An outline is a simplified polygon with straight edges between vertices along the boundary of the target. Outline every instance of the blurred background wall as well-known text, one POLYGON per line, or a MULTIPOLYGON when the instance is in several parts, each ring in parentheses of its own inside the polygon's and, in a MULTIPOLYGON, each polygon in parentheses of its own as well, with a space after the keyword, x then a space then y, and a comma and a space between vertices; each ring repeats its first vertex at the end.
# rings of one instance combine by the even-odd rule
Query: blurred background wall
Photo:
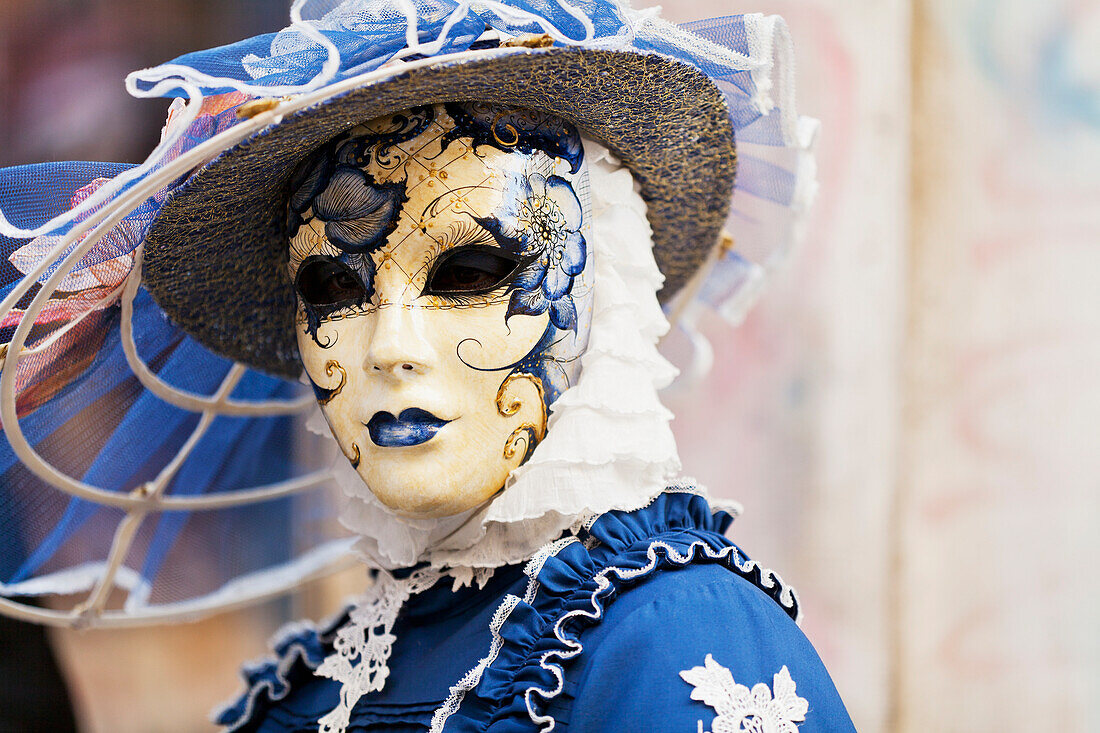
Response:
MULTIPOLYGON (((696 393, 670 396, 685 468, 718 495, 741 500, 747 511, 730 533, 751 555, 774 568, 801 591, 806 631, 827 663, 860 731, 1100 731, 1100 598, 1096 590, 1097 512, 1100 493, 1100 81, 1100 2, 1090 0, 674 0, 664 13, 676 22, 740 12, 783 13, 797 42, 801 110, 823 120, 819 149, 821 192, 804 249, 740 329, 705 323, 716 350, 716 369, 696 393)), ((154 146, 166 104, 127 98, 120 80, 130 70, 285 25, 284 0, 0 0, 0 165, 67 159, 138 161, 154 146)), ((54 634, 85 728, 92 731, 201 731, 209 708, 234 694, 239 661, 264 653, 264 640, 286 616, 326 614, 359 579, 348 577, 310 588, 296 599, 173 629, 54 634)))

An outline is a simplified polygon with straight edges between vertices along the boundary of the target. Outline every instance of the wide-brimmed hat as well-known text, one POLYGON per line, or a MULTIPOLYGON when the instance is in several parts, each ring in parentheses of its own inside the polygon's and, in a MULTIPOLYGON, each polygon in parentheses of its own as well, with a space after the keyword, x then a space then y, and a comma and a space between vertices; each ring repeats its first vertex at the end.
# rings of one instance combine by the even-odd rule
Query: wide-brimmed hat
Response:
POLYGON ((701 264, 717 240, 727 213, 735 175, 735 133, 723 96, 708 76, 691 64, 657 54, 583 47, 529 48, 520 46, 483 49, 390 67, 332 84, 323 97, 289 113, 207 163, 171 194, 146 236, 144 282, 160 305, 179 325, 213 350, 266 371, 296 376, 301 370, 293 328, 295 301, 286 265, 288 234, 285 226, 291 176, 300 161, 331 138, 361 122, 424 104, 469 101, 548 111, 576 125, 582 134, 606 144, 631 170, 648 205, 656 259, 666 279, 664 298, 677 292, 701 264))
POLYGON ((286 267, 286 212, 291 175, 300 161, 328 140, 361 122, 424 104, 471 101, 546 111, 577 125, 581 133, 604 144, 630 168, 648 205, 656 260, 666 279, 659 298, 666 303, 683 288, 714 248, 728 213, 737 165, 736 142, 740 130, 766 115, 768 89, 752 89, 757 67, 701 35, 693 34, 609 0, 537 7, 522 1, 485 3, 481 10, 442 0, 419 4, 416 17, 402 16, 388 0, 347 1, 307 26, 184 57, 162 68, 170 70, 159 82, 171 86, 171 75, 193 73, 205 92, 234 89, 255 95, 269 89, 272 96, 238 110, 242 115, 265 114, 271 122, 205 164, 172 190, 148 232, 145 247, 145 283, 160 306, 185 330, 216 352, 272 373, 293 377, 301 371, 293 332, 294 296, 286 267), (273 96, 298 85, 305 94, 273 96))

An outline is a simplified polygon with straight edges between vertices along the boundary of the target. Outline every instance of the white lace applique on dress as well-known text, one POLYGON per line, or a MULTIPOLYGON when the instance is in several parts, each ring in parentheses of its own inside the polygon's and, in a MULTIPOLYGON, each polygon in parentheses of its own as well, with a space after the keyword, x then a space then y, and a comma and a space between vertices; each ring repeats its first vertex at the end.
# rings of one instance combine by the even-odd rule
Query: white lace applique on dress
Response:
POLYGON ((407 578, 397 579, 387 571, 380 571, 374 583, 356 603, 350 614, 349 621, 338 631, 334 644, 334 652, 326 658, 316 671, 317 675, 327 677, 341 683, 340 702, 337 708, 319 720, 319 733, 343 733, 349 724, 351 712, 360 698, 368 693, 383 690, 389 671, 388 662, 395 639, 392 630, 399 612, 410 596, 423 592, 434 585, 443 575, 442 570, 422 569, 413 572, 407 578))
MULTIPOLYGON (((773 689, 761 682, 749 688, 734 681, 731 671, 719 664, 708 653, 703 666, 680 672, 680 676, 695 688, 690 695, 692 699, 702 701, 718 713, 712 722, 712 730, 718 733, 797 733, 799 723, 804 722, 809 702, 796 694, 795 684, 785 665, 773 677, 773 689)), ((702 721, 698 730, 702 731, 702 721)))

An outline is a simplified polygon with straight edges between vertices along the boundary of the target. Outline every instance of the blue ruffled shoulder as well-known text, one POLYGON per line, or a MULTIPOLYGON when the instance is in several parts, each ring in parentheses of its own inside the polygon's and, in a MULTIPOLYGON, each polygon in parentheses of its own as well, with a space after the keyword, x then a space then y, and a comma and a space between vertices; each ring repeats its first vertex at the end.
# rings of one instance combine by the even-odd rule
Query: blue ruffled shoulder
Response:
POLYGON ((244 666, 241 673, 246 685, 246 691, 237 701, 213 713, 214 722, 230 731, 246 731, 266 712, 280 703, 295 689, 313 680, 314 672, 331 652, 334 634, 349 618, 345 612, 319 626, 306 622, 296 622, 283 627, 275 636, 271 643, 273 656, 244 666))
MULTIPOLYGON (((603 514, 574 541, 564 540, 553 554, 531 561, 528 590, 498 630, 499 651, 448 721, 446 730, 506 732, 540 730, 655 730, 654 711, 660 711, 660 731, 694 731, 715 721, 717 698, 688 682, 696 666, 732 680, 728 694, 754 697, 762 683, 792 706, 786 717, 801 730, 852 730, 851 722, 820 659, 796 624, 798 597, 779 577, 750 560, 723 535, 731 520, 724 512, 713 512, 703 497, 686 492, 664 494, 643 510, 603 514), (799 706, 806 700, 807 712, 800 717, 799 706)), ((779 714, 777 701, 766 714, 779 714)))

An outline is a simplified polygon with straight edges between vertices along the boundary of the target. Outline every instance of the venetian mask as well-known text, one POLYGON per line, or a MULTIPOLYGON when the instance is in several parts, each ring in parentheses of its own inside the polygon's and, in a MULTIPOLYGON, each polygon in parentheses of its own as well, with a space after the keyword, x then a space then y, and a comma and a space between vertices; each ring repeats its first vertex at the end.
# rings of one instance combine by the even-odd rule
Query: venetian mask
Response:
POLYGON ((291 187, 289 269, 298 297, 297 337, 304 368, 339 447, 376 497, 392 510, 413 517, 449 516, 477 507, 493 497, 544 436, 555 398, 577 379, 591 316, 592 253, 585 240, 591 214, 580 134, 569 123, 542 113, 471 103, 420 107, 366 123, 333 140, 299 166, 291 187))

